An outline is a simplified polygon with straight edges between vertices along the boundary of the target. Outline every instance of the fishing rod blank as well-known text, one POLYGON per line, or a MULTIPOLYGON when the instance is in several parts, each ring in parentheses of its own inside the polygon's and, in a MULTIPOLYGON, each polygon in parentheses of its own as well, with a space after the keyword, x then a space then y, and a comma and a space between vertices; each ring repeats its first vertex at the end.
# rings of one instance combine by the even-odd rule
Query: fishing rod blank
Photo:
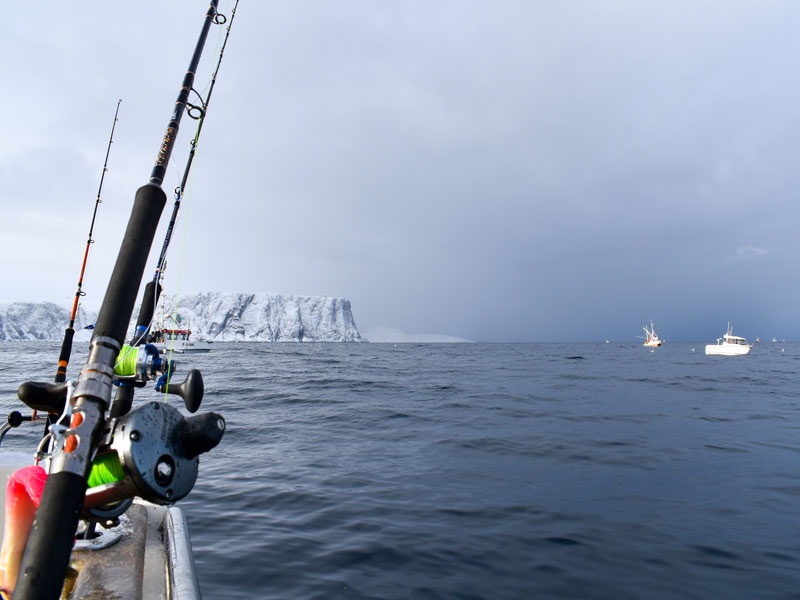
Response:
POLYGON ((105 425, 105 412, 109 407, 114 377, 113 369, 120 351, 157 226, 166 201, 166 196, 161 186, 204 44, 211 24, 217 11, 217 0, 211 0, 199 38, 148 183, 137 190, 129 221, 92 336, 87 363, 80 375, 72 399, 73 419, 65 436, 56 444, 50 470, 23 557, 13 598, 17 600, 54 600, 60 597, 71 552, 74 536, 84 502, 92 457, 105 425))
MULTIPOLYGON (((238 5, 237 0, 232 9, 214 73, 213 73, 205 99, 195 90, 193 90, 202 105, 198 107, 187 103, 189 116, 198 119, 198 126, 195 134, 190 143, 189 155, 183 173, 180 185, 175 190, 175 200, 153 279, 146 284, 138 318, 131 345, 135 346, 146 342, 149 329, 162 289, 160 281, 166 262, 166 255, 172 236, 188 179, 196 152, 197 145, 207 113, 208 107, 221 66, 225 50, 238 5), (194 116, 193 111, 197 112, 198 116, 194 116)), ((218 13, 213 21, 218 24, 226 24, 226 18, 218 13)))
POLYGON ((75 296, 68 326, 65 333, 59 358, 59 363, 55 379, 56 383, 66 381, 66 371, 70 358, 74 333, 74 326, 80 298, 86 294, 81 290, 90 247, 94 240, 92 236, 99 205, 102 201, 101 196, 105 175, 108 170, 108 161, 116 124, 118 120, 118 115, 121 99, 117 104, 100 180, 99 187, 90 226, 75 296))
MULTIPOLYGON (((198 93, 202 107, 191 106, 189 112, 192 117, 192 109, 199 111, 197 132, 190 142, 190 149, 187 161, 180 184, 175 190, 176 197, 171 217, 162 247, 153 281, 158 281, 159 276, 165 265, 167 252, 177 218, 177 216, 196 152, 197 145, 207 113, 208 106, 214 89, 235 15, 239 0, 236 0, 221 48, 215 70, 210 81, 208 92, 204 100, 198 93)), ((224 19, 222 15, 217 16, 224 19)), ((221 23, 226 22, 222 19, 221 23)))

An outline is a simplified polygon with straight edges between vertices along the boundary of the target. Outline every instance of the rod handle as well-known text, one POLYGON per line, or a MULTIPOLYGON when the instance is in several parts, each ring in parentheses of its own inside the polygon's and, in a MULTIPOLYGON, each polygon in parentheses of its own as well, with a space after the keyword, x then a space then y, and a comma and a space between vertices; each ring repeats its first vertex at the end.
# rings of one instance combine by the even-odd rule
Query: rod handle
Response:
POLYGON ((159 185, 145 184, 137 190, 132 211, 119 253, 101 307, 93 333, 92 339, 102 336, 108 336, 122 344, 126 333, 148 256, 161 214, 166 203, 166 194, 159 185))
POLYGON ((86 490, 86 479, 76 474, 68 472, 57 472, 48 476, 23 557, 13 598, 15 600, 59 599, 70 558, 74 537, 83 503, 86 490))

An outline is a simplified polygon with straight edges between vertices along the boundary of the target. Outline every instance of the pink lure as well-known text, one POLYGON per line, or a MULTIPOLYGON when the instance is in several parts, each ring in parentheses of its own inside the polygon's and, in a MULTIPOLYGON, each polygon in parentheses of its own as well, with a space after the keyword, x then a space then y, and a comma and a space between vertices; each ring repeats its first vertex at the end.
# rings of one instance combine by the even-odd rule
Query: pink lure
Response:
POLYGON ((10 592, 14 589, 22 556, 44 488, 47 475, 43 468, 39 466, 28 466, 18 470, 9 477, 6 494, 5 521, 5 527, 2 546, 0 553, 0 588, 6 592, 10 592))

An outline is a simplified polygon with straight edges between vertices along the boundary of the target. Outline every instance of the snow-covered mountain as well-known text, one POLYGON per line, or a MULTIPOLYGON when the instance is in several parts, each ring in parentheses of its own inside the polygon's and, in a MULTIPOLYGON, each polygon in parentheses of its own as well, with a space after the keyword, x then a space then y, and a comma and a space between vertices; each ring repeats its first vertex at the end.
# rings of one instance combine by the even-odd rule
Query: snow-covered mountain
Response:
MULTIPOLYGON (((241 293, 202 293, 179 298, 176 305, 174 296, 164 296, 164 318, 160 305, 155 316, 156 324, 163 319, 165 328, 190 328, 193 338, 204 338, 214 341, 283 341, 306 342, 364 342, 353 319, 349 300, 331 297, 241 293)), ((0 305, 0 340, 41 340, 60 341, 69 318, 68 311, 52 303, 13 303, 0 305)), ((91 332, 82 330, 83 325, 94 321, 95 314, 83 315, 80 311, 76 323, 76 340, 89 339, 91 332)), ((138 312, 138 306, 134 311, 134 320, 138 312)))

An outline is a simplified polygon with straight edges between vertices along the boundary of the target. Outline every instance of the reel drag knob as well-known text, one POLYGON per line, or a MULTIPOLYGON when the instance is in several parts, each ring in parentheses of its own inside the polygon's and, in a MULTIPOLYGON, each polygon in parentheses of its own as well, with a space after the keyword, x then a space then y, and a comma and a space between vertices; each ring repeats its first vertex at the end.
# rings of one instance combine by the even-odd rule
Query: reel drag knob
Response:
POLYGON ((204 393, 204 385, 202 375, 200 371, 196 369, 191 369, 185 380, 179 384, 170 383, 167 387, 167 393, 179 395, 184 401, 185 406, 188 411, 192 413, 196 412, 200 408, 204 393))
POLYGON ((181 444, 184 454, 188 458, 193 458, 216 447, 220 441, 224 433, 226 425, 224 418, 216 413, 206 413, 185 419, 181 436, 181 444))

